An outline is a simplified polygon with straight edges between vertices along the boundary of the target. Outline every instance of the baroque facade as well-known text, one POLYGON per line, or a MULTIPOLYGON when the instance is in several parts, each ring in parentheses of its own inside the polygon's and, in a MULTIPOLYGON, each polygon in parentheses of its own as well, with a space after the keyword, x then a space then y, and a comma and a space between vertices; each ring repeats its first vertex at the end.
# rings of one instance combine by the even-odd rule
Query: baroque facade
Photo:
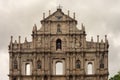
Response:
POLYGON ((77 21, 75 18, 75 13, 73 14, 73 18, 69 16, 69 10, 67 15, 63 13, 62 9, 58 8, 54 13, 50 14, 50 11, 48 17, 45 17, 45 12, 43 15, 43 20, 41 20, 41 28, 39 29, 38 30, 36 25, 33 26, 32 35, 32 41, 28 42, 26 38, 24 42, 25 43, 21 43, 21 38, 19 35, 19 40, 14 42, 13 43, 13 38, 11 35, 11 40, 9 46, 9 80, 108 80, 108 74, 109 76, 108 67, 108 49, 109 45, 108 43, 107 36, 105 36, 105 39, 100 41, 98 36, 97 35, 97 40, 98 41, 94 42, 92 37, 90 42, 86 40, 86 34, 85 27, 82 23, 80 31, 76 26, 77 26, 77 21))

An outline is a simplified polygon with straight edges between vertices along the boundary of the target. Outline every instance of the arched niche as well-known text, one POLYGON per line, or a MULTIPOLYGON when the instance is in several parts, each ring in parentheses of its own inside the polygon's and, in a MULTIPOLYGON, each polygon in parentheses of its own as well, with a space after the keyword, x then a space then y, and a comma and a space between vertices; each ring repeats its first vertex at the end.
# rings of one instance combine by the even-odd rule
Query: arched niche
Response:
POLYGON ((94 70, 95 66, 94 68, 94 61, 87 61, 86 64, 86 74, 89 75, 93 75, 95 71, 94 70))
POLYGON ((57 39, 56 42, 56 50, 61 50, 62 48, 62 43, 61 39, 57 39))
POLYGON ((63 75, 63 63, 61 62, 56 62, 55 66, 56 68, 55 73, 56 71, 56 75, 63 75))
POLYGON ((26 63, 25 68, 25 75, 31 75, 31 67, 29 63, 26 63))
POLYGON ((64 75, 65 73, 65 63, 64 59, 54 59, 53 62, 53 70, 52 68, 53 72, 53 75, 64 75))

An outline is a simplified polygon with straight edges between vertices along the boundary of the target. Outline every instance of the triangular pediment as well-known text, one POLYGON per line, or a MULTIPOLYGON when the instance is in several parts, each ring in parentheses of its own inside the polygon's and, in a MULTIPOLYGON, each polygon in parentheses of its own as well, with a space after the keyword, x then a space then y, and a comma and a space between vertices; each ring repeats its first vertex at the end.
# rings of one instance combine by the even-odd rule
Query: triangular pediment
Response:
POLYGON ((41 21, 77 21, 73 18, 72 18, 69 16, 63 13, 61 9, 57 9, 57 11, 50 15, 41 21))

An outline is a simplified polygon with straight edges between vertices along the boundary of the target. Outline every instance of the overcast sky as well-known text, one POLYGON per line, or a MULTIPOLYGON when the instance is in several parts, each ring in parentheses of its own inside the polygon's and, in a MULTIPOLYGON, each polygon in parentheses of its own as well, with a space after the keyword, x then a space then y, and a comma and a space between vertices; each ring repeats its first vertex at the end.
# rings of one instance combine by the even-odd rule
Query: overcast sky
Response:
POLYGON ((67 10, 70 10, 70 16, 72 17, 74 11, 76 14, 76 18, 78 21, 78 28, 80 28, 81 23, 84 23, 86 30, 87 36, 87 40, 90 40, 91 35, 92 36, 94 37, 94 41, 96 41, 96 36, 99 35, 100 35, 100 39, 104 39, 104 35, 108 35, 109 42, 110 46, 109 51, 109 68, 110 76, 112 76, 120 70, 120 26, 120 0, 0 0, 0 44, 0 80, 8 80, 9 66, 8 43, 9 45, 10 40, 10 36, 12 35, 14 36, 14 40, 17 39, 18 41, 18 36, 21 35, 22 37, 22 41, 24 41, 24 37, 28 37, 29 41, 31 41, 31 37, 32 29, 34 24, 37 24, 37 27, 40 28, 40 21, 43 17, 42 16, 43 12, 45 12, 47 17, 48 15, 48 10, 51 10, 51 13, 57 10, 56 9, 56 8, 60 3, 65 14, 67 14, 67 10))

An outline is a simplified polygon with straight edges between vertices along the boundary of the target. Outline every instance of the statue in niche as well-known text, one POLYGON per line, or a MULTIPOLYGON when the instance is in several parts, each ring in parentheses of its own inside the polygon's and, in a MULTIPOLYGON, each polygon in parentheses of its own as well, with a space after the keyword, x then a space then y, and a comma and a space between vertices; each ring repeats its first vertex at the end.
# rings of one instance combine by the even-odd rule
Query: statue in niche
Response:
POLYGON ((75 38, 73 36, 71 42, 71 47, 74 48, 75 48, 75 38))
POLYGON ((63 48, 61 47, 62 45, 62 42, 59 38, 56 42, 56 50, 59 49, 63 48))
POLYGON ((14 63, 14 69, 17 69, 18 67, 17 60, 15 58, 14 63))
POLYGON ((37 69, 41 69, 41 63, 39 59, 37 62, 37 69))
POLYGON ((73 48, 77 48, 78 47, 76 35, 75 37, 74 35, 73 40, 73 48))
POLYGON ((57 49, 61 49, 61 45, 59 41, 57 44, 57 49))
POLYGON ((81 47, 82 43, 81 45, 81 41, 79 41, 76 37, 75 44, 76 48, 77 48, 81 47))
POLYGON ((37 42, 38 40, 38 44, 37 44, 39 48, 41 46, 42 42, 42 38, 40 37, 39 36, 37 42))
POLYGON ((61 27, 59 23, 57 26, 57 31, 58 33, 61 32, 60 26, 61 27))
POLYGON ((49 47, 48 46, 48 41, 46 36, 45 38, 45 48, 49 47))
POLYGON ((104 68, 104 53, 101 54, 100 63, 100 68, 104 68))
POLYGON ((76 68, 80 69, 79 68, 81 67, 80 62, 80 60, 77 60, 76 63, 76 68))

